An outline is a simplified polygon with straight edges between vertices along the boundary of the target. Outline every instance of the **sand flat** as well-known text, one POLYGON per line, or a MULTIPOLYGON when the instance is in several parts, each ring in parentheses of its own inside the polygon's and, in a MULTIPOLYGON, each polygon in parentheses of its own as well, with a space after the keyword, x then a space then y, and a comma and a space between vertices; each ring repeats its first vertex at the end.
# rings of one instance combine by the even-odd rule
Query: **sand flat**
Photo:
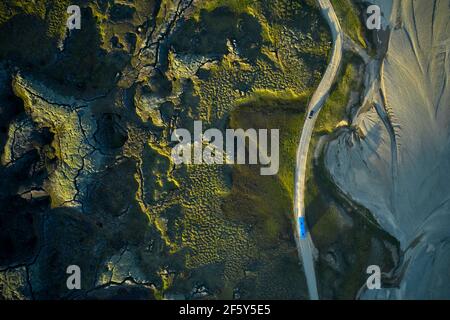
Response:
POLYGON ((392 135, 374 108, 358 115, 352 124, 360 130, 360 136, 348 130, 328 145, 326 164, 336 183, 350 197, 370 210, 384 229, 399 239, 404 255, 403 263, 397 273, 399 288, 364 292, 362 298, 450 298, 450 289, 448 285, 450 278, 450 211, 450 87, 448 80, 450 73, 450 18, 450 1, 402 1, 394 3, 391 21, 397 21, 396 26, 392 25, 388 50, 380 71, 379 84, 383 93, 385 106, 393 133, 392 135))

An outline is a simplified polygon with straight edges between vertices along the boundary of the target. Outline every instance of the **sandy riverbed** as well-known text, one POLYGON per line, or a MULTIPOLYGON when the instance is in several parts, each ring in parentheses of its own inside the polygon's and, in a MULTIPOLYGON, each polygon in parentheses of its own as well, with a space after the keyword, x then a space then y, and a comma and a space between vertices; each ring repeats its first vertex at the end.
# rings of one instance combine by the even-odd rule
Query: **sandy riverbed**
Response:
POLYGON ((389 117, 389 125, 384 122, 374 107, 359 114, 352 124, 359 129, 360 134, 350 131, 344 132, 335 140, 328 145, 326 163, 337 185, 354 200, 368 208, 385 229, 399 240, 404 254, 403 262, 395 274, 398 288, 362 292, 362 298, 450 298, 450 196, 450 85, 448 81, 450 74, 450 1, 399 1, 391 7, 389 2, 378 1, 383 11, 391 12, 391 31, 388 50, 380 71, 379 84, 385 99, 378 98, 384 104, 389 117))

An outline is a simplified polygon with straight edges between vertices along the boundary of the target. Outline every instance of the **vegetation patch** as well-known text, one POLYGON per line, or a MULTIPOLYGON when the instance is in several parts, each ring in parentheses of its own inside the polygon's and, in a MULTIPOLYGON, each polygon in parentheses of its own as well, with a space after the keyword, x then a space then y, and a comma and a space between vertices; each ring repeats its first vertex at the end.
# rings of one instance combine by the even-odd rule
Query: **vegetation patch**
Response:
MULTIPOLYGON (((260 176, 259 165, 233 165, 232 188, 223 205, 223 211, 227 218, 251 226, 250 236, 256 240, 257 251, 266 253, 260 262, 265 265, 281 269, 283 263, 289 264, 285 259, 296 260, 296 251, 293 236, 292 217, 293 219, 292 201, 295 165, 295 157, 299 134, 302 127, 306 102, 306 94, 298 95, 291 91, 277 92, 266 90, 258 90, 248 98, 239 101, 237 107, 231 112, 230 127, 248 129, 280 129, 280 169, 278 175, 272 176, 260 176), (269 261, 279 255, 285 256, 281 260, 269 261)), ((290 276, 294 277, 290 285, 300 288, 304 286, 304 282, 301 270, 292 264, 290 276)), ((258 269, 254 272, 260 280, 268 276, 265 268, 258 269)), ((271 283, 282 283, 281 277, 276 273, 271 275, 271 283)))
POLYGON ((361 87, 361 78, 359 70, 363 62, 358 56, 346 53, 343 58, 342 67, 338 76, 338 81, 333 86, 330 94, 323 107, 322 108, 314 130, 316 134, 320 135, 327 134, 331 134, 342 121, 347 122, 349 118, 347 109, 351 92, 355 92, 358 94, 361 87))
POLYGON ((363 47, 363 48, 367 48, 367 44, 364 37, 364 27, 361 21, 361 14, 358 8, 353 4, 352 0, 330 0, 333 6, 339 19, 341 25, 345 33, 357 43, 363 47))

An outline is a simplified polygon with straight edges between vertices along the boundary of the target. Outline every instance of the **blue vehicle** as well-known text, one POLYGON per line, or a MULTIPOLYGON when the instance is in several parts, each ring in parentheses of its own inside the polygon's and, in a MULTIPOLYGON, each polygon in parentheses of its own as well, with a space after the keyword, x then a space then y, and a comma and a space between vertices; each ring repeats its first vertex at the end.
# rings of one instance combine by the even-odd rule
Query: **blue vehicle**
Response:
POLYGON ((299 228, 300 238, 302 239, 306 239, 306 230, 305 217, 300 217, 298 218, 299 228))

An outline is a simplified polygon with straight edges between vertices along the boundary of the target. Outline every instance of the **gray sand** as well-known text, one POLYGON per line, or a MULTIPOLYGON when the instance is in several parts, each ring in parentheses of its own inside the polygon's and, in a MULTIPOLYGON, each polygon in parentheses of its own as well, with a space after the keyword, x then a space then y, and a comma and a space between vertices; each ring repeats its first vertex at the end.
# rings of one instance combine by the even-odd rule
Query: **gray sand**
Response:
MULTIPOLYGON (((393 2, 391 22, 397 22, 390 35, 388 51, 380 70, 379 81, 375 80, 375 90, 368 97, 370 103, 378 103, 378 110, 374 107, 360 113, 352 124, 360 130, 361 136, 347 130, 327 146, 326 164, 335 181, 342 191, 371 211, 382 227, 398 239, 404 252, 403 262, 395 274, 399 288, 363 291, 361 298, 450 298, 450 91, 448 80, 450 73, 450 0, 440 1, 407 1, 393 2), (387 112, 389 120, 383 117, 382 112, 387 112), (378 88, 383 92, 380 96, 378 88)), ((390 5, 390 1, 378 1, 384 12, 383 5, 390 5)))

